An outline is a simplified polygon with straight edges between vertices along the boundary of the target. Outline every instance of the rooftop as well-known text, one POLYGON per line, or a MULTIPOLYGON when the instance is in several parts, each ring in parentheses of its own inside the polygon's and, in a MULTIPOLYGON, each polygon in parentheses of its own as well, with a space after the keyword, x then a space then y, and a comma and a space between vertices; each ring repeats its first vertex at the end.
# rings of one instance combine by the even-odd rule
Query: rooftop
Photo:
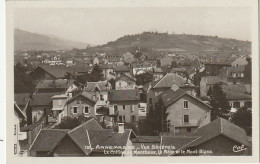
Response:
POLYGON ((113 90, 109 91, 108 96, 108 101, 116 102, 117 101, 139 101, 140 99, 140 95, 139 90, 135 89, 136 90, 113 90))

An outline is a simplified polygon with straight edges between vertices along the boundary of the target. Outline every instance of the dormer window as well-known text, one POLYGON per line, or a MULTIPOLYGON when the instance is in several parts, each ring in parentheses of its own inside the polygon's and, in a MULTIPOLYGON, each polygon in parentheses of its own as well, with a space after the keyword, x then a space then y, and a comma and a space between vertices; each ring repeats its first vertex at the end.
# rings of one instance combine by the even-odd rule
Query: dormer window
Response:
POLYGON ((184 109, 188 109, 189 107, 188 101, 185 100, 183 104, 184 109))

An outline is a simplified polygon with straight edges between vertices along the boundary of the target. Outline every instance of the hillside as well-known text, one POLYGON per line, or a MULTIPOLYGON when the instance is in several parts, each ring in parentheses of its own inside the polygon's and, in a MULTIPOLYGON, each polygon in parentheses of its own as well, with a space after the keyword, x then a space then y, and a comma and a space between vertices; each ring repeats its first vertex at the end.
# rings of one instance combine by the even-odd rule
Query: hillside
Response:
POLYGON ((14 34, 14 49, 15 51, 28 50, 69 50, 73 48, 78 48, 82 49, 87 47, 88 44, 84 43, 67 40, 54 36, 49 36, 33 33, 17 29, 15 29, 14 34))
POLYGON ((104 45, 96 47, 96 49, 103 50, 112 50, 116 49, 119 50, 128 50, 134 47, 141 47, 141 48, 157 50, 162 51, 186 51, 192 53, 196 53, 202 51, 213 51, 217 50, 222 51, 228 50, 244 52, 251 53, 251 42, 247 41, 243 41, 232 39, 220 38, 216 36, 188 35, 190 34, 173 34, 161 33, 145 32, 141 34, 131 35, 127 35, 120 38, 115 41, 109 42, 104 45))

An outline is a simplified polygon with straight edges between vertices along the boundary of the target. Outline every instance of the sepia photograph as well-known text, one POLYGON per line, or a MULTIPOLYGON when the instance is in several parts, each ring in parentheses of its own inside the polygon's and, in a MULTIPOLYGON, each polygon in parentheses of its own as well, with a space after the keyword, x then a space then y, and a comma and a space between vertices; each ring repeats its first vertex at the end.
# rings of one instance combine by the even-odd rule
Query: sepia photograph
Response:
POLYGON ((237 5, 214 5, 214 1, 209 5, 170 5, 169 0, 158 6, 152 3, 142 5, 129 2, 129 5, 99 5, 95 3, 80 5, 51 4, 40 3, 27 6, 25 2, 10 3, 7 7, 7 18, 11 18, 8 24, 7 35, 8 70, 7 83, 13 89, 7 90, 10 109, 6 109, 8 119, 6 129, 10 134, 7 140, 7 158, 19 158, 34 157, 35 162, 42 157, 65 159, 62 157, 147 157, 152 158, 167 157, 173 160, 183 158, 190 162, 188 158, 229 157, 241 157, 245 160, 258 156, 259 103, 258 91, 258 46, 256 26, 257 10, 252 6, 258 1, 242 1, 237 5))

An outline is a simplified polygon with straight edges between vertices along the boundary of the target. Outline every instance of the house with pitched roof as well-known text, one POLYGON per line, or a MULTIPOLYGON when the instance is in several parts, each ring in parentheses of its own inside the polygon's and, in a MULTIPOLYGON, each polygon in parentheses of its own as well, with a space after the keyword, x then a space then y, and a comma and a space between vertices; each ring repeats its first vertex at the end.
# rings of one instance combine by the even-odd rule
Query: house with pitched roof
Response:
POLYGON ((243 57, 240 57, 233 61, 231 64, 232 67, 244 66, 248 64, 248 61, 247 61, 245 56, 241 56, 243 57))
POLYGON ((71 92, 79 87, 79 85, 76 81, 72 80, 60 79, 56 79, 58 80, 44 80, 40 82, 36 85, 35 92, 38 93, 46 93, 61 92, 59 93, 67 92, 71 92))
POLYGON ((110 80, 112 78, 110 74, 111 73, 113 73, 113 65, 103 64, 101 66, 100 64, 100 69, 102 69, 104 77, 106 78, 104 79, 110 80))
POLYGON ((230 84, 228 85, 221 85, 222 91, 224 92, 229 103, 231 108, 232 109, 236 110, 242 107, 251 108, 252 108, 252 88, 251 84, 230 84))
POLYGON ((97 107, 106 106, 107 106, 108 100, 108 91, 112 89, 112 88, 111 84, 107 81, 100 81, 98 82, 87 82, 86 85, 83 90, 84 90, 84 91, 89 93, 95 97, 95 100, 97 100, 97 107))
POLYGON ((139 112, 138 105, 140 101, 140 95, 139 90, 135 90, 131 89, 132 90, 113 90, 109 91, 108 97, 109 105, 110 110, 114 112, 111 113, 118 113, 117 122, 129 122, 127 123, 134 122, 138 122, 139 120, 139 112))
POLYGON ((36 122, 40 120, 42 117, 46 117, 48 115, 52 113, 52 109, 53 107, 52 102, 52 98, 55 94, 56 95, 60 93, 34 93, 32 96, 29 106, 31 107, 32 122, 36 122))
POLYGON ((124 129, 124 125, 120 123, 117 131, 110 129, 103 129, 96 120, 92 118, 75 128, 71 130, 51 129, 45 129, 40 131, 37 137, 30 148, 31 156, 54 156, 58 157, 67 156, 73 157, 82 156, 126 156, 132 155, 132 150, 128 148, 131 147, 133 139, 137 138, 133 131, 130 129, 124 129))
POLYGON ((231 63, 236 59, 224 57, 212 57, 212 58, 204 63, 205 67, 206 75, 211 76, 218 76, 221 72, 225 71, 228 67, 231 67, 231 63))
POLYGON ((72 118, 77 117, 82 115, 85 117, 95 117, 95 107, 97 100, 94 96, 87 92, 85 91, 83 91, 75 95, 71 98, 67 100, 65 105, 63 111, 59 113, 59 119, 57 120, 61 120, 62 118, 67 116, 72 118))
POLYGON ((199 136, 200 138, 188 145, 183 149, 190 152, 199 152, 197 153, 199 154, 192 154, 190 155, 205 155, 210 156, 208 155, 219 156, 223 155, 228 156, 251 155, 252 153, 252 143, 250 143, 247 135, 246 134, 245 130, 233 124, 222 118, 218 118, 210 123, 196 130, 192 135, 193 136, 199 136), (208 150, 207 154, 205 150, 208 150), (204 150, 205 151, 199 151, 200 150, 204 150))
POLYGON ((115 89, 118 90, 124 90, 135 89, 136 87, 136 79, 133 77, 127 74, 122 74, 124 75, 118 76, 115 80, 115 89))
POLYGON ((181 88, 187 92, 188 93, 195 96, 196 95, 195 88, 195 87, 189 80, 185 79, 179 75, 177 74, 171 73, 167 73, 164 77, 157 81, 153 82, 152 81, 152 85, 148 91, 147 96, 147 112, 149 113, 150 108, 153 107, 153 109, 154 109, 156 101, 156 97, 170 88, 174 85, 181 88))
POLYGON ((168 130, 167 135, 185 135, 194 131, 198 128, 207 124, 210 123, 211 119, 211 115, 210 115, 212 107, 208 104, 193 96, 182 89, 176 86, 169 89, 158 96, 162 101, 164 108, 166 108, 167 118, 169 122, 168 126, 169 128, 169 132, 168 130))
POLYGON ((153 81, 157 81, 161 79, 163 76, 163 71, 160 67, 158 68, 153 68, 152 71, 153 77, 153 81))
POLYGON ((125 74, 130 74, 131 70, 129 69, 131 68, 125 65, 122 65, 114 67, 114 71, 116 74, 116 76, 119 76, 125 74))

